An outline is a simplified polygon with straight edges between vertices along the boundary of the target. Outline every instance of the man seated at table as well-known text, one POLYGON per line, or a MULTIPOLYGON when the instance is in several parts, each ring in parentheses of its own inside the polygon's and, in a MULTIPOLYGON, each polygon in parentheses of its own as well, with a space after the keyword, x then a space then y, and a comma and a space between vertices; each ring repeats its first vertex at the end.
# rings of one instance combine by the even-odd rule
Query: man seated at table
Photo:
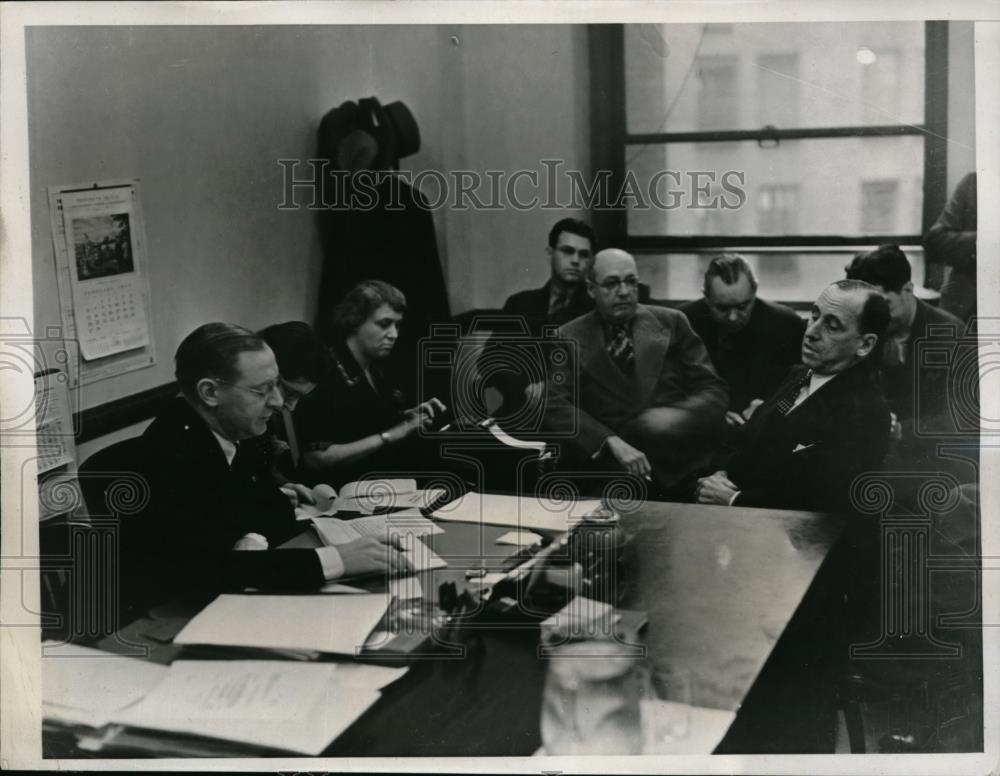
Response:
POLYGON ((610 249, 597 253, 588 277, 588 292, 595 302, 595 310, 561 327, 561 337, 575 341, 575 355, 551 369, 544 426, 558 435, 570 434, 570 456, 578 459, 569 465, 591 466, 592 462, 653 480, 665 492, 705 462, 722 430, 728 399, 724 382, 716 375, 704 345, 681 312, 638 304, 639 281, 634 258, 624 250, 610 249))
POLYGON ((903 251, 896 245, 883 245, 875 250, 858 254, 846 269, 846 277, 867 282, 880 289, 889 303, 890 321, 882 351, 881 371, 883 388, 887 402, 908 436, 913 430, 918 384, 920 393, 920 424, 923 429, 940 429, 943 423, 951 424, 948 402, 948 369, 922 367, 918 358, 917 344, 933 335, 936 342, 953 345, 965 327, 958 318, 949 312, 933 307, 915 297, 911 277, 911 266, 903 251))
POLYGON ((136 462, 149 487, 147 509, 122 524, 124 552, 140 553, 146 561, 144 579, 129 582, 146 585, 151 599, 209 598, 223 590, 239 591, 247 587, 312 590, 337 577, 368 573, 387 573, 403 570, 409 566, 397 547, 387 545, 385 538, 365 537, 349 544, 315 549, 277 549, 300 530, 291 503, 270 477, 260 439, 273 415, 284 403, 278 367, 272 351, 256 333, 227 323, 210 323, 197 328, 177 347, 175 373, 181 392, 143 433, 141 460, 136 462))
POLYGON ((759 507, 839 511, 851 509, 851 484, 859 474, 880 469, 887 450, 890 427, 889 411, 877 381, 877 347, 889 323, 889 304, 874 286, 855 280, 840 280, 827 287, 815 301, 801 346, 802 364, 792 367, 782 385, 751 415, 740 448, 725 467, 699 480, 694 494, 698 503, 759 507))
POLYGON ((730 405, 726 417, 727 425, 732 428, 744 426, 752 404, 758 404, 775 390, 791 366, 798 363, 805 323, 794 311, 784 306, 757 298, 758 283, 752 267, 742 255, 726 253, 711 259, 704 276, 703 298, 683 305, 680 309, 688 318, 693 329, 703 340, 717 372, 728 384, 730 405))

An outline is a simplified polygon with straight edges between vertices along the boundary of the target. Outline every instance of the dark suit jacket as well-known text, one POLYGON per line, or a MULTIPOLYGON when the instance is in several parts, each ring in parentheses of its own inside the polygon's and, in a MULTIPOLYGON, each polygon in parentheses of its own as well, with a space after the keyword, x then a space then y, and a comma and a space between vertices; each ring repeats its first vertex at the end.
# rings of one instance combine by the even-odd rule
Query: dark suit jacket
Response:
POLYGON ((147 603, 178 597, 204 600, 224 591, 239 591, 248 586, 281 589, 315 589, 324 583, 321 564, 314 549, 272 549, 299 532, 291 505, 272 480, 262 439, 241 441, 231 469, 219 444, 206 423, 184 399, 177 398, 145 430, 137 466, 150 484, 148 508, 127 523, 126 551, 141 554, 146 560, 144 579, 133 581, 148 587, 147 603), (271 549, 264 551, 232 551, 233 544, 249 532, 265 536, 271 549))
POLYGON ((961 272, 975 276, 976 261, 977 209, 977 176, 973 171, 962 178, 935 224, 930 228, 923 239, 928 261, 946 264, 961 272))
POLYGON ((932 306, 920 300, 916 300, 916 312, 904 352, 904 364, 891 368, 883 365, 882 372, 882 383, 885 396, 890 408, 902 422, 913 420, 917 388, 916 374, 920 373, 919 389, 920 407, 922 418, 921 425, 925 428, 940 428, 939 423, 949 415, 948 398, 948 370, 944 368, 921 369, 918 342, 925 341, 933 334, 935 342, 954 343, 956 337, 962 334, 964 326, 957 317, 948 312, 932 306), (953 328, 954 334, 951 338, 943 334, 949 326, 953 328))
POLYGON ((741 489, 733 505, 828 511, 851 511, 850 487, 857 474, 881 469, 887 451, 890 423, 889 411, 875 378, 865 364, 859 364, 836 376, 784 417, 776 411, 776 405, 791 384, 804 374, 806 367, 800 364, 789 371, 787 378, 753 415, 747 424, 741 447, 725 468, 731 481, 741 489))
POLYGON ((702 298, 679 307, 688 318, 694 330, 703 340, 718 374, 729 384, 730 409, 740 413, 754 400, 767 398, 780 383, 790 367, 800 362, 802 338, 805 330, 805 322, 792 309, 757 298, 747 326, 733 337, 724 349, 720 342, 718 326, 713 318, 706 299, 702 298))
POLYGON ((608 436, 617 435, 647 454, 661 487, 671 487, 693 466, 693 453, 714 441, 721 429, 728 399, 724 383, 715 372, 703 343, 691 328, 685 316, 676 310, 640 305, 634 321, 632 335, 635 352, 636 370, 633 378, 626 377, 615 365, 606 351, 603 321, 596 311, 576 319, 560 329, 561 336, 576 341, 575 355, 551 370, 545 417, 546 427, 558 436, 567 435, 578 452, 588 458, 599 452, 608 436), (650 410, 658 410, 656 429, 652 433, 645 421, 650 410))

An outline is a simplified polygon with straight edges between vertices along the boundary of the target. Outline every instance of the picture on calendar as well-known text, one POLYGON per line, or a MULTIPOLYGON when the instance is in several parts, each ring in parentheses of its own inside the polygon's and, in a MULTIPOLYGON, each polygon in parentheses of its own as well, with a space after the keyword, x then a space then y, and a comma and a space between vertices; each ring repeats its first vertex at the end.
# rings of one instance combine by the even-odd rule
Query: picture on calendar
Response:
POLYGON ((82 281, 133 272, 134 268, 129 217, 129 213, 119 213, 72 219, 72 239, 78 280, 82 281))

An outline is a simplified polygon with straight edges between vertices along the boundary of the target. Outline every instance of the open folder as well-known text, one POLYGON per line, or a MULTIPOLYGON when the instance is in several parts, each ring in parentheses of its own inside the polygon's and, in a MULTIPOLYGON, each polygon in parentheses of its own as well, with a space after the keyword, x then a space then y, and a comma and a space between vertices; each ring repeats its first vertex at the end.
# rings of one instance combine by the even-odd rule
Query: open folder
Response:
POLYGON ((256 595, 222 594, 190 621, 174 640, 174 644, 255 649, 328 653, 354 656, 359 653, 374 628, 383 619, 391 598, 385 594, 332 595, 256 595))
POLYGON ((419 514, 396 513, 391 515, 373 515, 351 520, 342 520, 335 517, 315 517, 312 521, 320 539, 326 546, 334 546, 354 541, 366 535, 385 537, 396 536, 415 573, 443 567, 448 564, 418 538, 429 534, 442 533, 442 529, 419 514))
POLYGON ((189 733, 315 756, 378 699, 380 689, 400 676, 406 669, 324 663, 296 663, 273 661, 212 661, 182 660, 174 663, 160 683, 140 702, 112 716, 114 722, 153 730, 189 733))
POLYGON ((345 512, 368 514, 393 510, 428 508, 446 493, 442 488, 418 489, 414 479, 400 479, 380 478, 351 482, 342 487, 339 494, 327 484, 317 485, 312 491, 315 504, 300 504, 296 509, 296 515, 299 520, 345 512))

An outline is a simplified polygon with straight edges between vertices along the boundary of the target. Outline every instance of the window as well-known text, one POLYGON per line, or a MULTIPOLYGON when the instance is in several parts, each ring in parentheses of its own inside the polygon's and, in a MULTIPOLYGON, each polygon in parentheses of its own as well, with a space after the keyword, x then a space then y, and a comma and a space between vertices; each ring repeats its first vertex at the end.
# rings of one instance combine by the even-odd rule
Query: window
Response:
POLYGON ((772 234, 777 235, 793 233, 797 232, 798 196, 798 185, 772 185, 761 187, 757 198, 758 232, 762 234, 772 234))
POLYGON ((895 180, 875 180, 861 182, 861 210, 860 215, 861 225, 860 229, 861 233, 878 235, 894 233, 896 227, 899 192, 899 182, 895 180))
MULTIPOLYGON (((851 253, 886 241, 916 247, 945 202, 946 84, 946 22, 895 22, 678 24, 596 26, 591 33, 592 101, 609 109, 593 112, 592 141, 594 169, 611 171, 611 190, 627 178, 671 203, 623 201, 620 207, 595 211, 595 222, 606 239, 630 250, 669 261, 671 269, 659 276, 679 279, 690 273, 677 263, 725 249, 756 253, 763 272, 802 302, 813 292, 794 278, 815 280, 818 264, 794 270, 808 255, 824 256, 834 264, 837 278, 851 253), (789 270, 788 284, 768 273, 780 266, 789 270)), ((678 298, 672 289, 654 289, 655 297, 678 298)))
POLYGON ((757 105, 758 111, 758 125, 763 126, 790 127, 799 125, 799 97, 800 87, 798 54, 765 54, 758 56, 756 66, 758 81, 757 105))

